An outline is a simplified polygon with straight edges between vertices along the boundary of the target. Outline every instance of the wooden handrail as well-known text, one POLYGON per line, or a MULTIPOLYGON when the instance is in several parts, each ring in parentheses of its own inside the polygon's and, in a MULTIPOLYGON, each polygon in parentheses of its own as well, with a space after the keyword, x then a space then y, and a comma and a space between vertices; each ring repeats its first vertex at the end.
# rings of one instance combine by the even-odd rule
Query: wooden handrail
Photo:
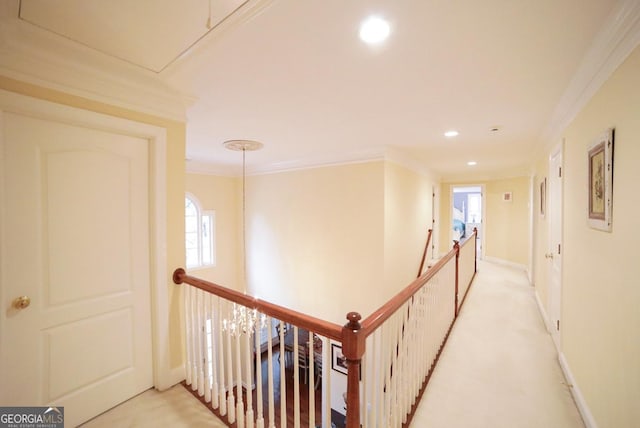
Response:
POLYGON ((429 280, 438 273, 441 268, 451 259, 456 256, 456 250, 452 249, 431 268, 426 273, 419 277, 398 293, 390 300, 375 311, 362 322, 362 330, 366 338, 372 333, 383 323, 388 319, 414 294, 429 280))
POLYGON ((459 242, 461 247, 465 245, 470 241, 471 241, 471 237, 472 237, 476 238, 473 240, 475 243, 475 239, 477 239, 477 228, 474 227, 472 234, 465 238, 464 241, 461 241, 459 242))
POLYGON ((259 299, 205 280, 194 277, 186 274, 185 269, 179 268, 174 271, 173 280, 176 284, 185 283, 251 309, 256 309, 260 312, 267 315, 308 330, 338 341, 342 341, 342 334, 343 326, 308 315, 302 313, 279 305, 264 301, 259 299))
MULTIPOLYGON (((383 323, 429 280, 452 258, 456 256, 458 250, 454 247, 430 269, 424 274, 420 276, 397 294, 390 300, 365 319, 361 324, 365 337, 369 336, 374 331, 383 323)), ((474 233, 457 248, 459 248, 465 245, 477 232, 474 228, 474 233)))
POLYGON ((417 278, 419 278, 422 274, 427 254, 431 239, 432 235, 432 229, 428 229, 428 234, 425 246, 420 264, 419 270, 418 271, 417 278))

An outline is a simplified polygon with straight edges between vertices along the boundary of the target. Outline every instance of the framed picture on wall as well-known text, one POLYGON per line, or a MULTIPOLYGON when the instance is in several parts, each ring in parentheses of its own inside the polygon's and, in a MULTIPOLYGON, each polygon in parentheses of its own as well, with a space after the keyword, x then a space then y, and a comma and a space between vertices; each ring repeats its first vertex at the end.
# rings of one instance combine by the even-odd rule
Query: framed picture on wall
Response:
POLYGON ((339 344, 331 343, 331 353, 332 369, 341 373, 347 375, 348 371, 347 365, 346 363, 346 359, 342 353, 342 348, 339 344))
POLYGON ((614 139, 614 128, 609 128, 594 140, 588 151, 588 223, 591 228, 609 232, 612 230, 612 207, 613 161, 614 139))
POLYGON ((544 218, 546 209, 546 183, 547 181, 546 176, 540 183, 540 216, 544 218))

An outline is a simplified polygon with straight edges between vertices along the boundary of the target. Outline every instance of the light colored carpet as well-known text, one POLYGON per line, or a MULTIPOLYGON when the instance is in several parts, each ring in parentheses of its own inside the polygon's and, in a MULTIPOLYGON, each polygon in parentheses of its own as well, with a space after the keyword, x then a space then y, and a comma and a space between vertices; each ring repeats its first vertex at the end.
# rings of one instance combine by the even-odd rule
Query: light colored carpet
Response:
POLYGON ((534 292, 523 271, 479 261, 478 268, 479 272, 472 286, 411 425, 416 427, 435 428, 571 428, 584 426, 561 370, 553 342, 544 325, 537 306, 534 292))
POLYGON ((202 427, 225 428, 227 427, 181 385, 176 385, 163 392, 151 389, 135 397, 85 423, 82 427, 89 428, 100 428, 127 427, 146 428, 169 427, 173 428, 202 427))

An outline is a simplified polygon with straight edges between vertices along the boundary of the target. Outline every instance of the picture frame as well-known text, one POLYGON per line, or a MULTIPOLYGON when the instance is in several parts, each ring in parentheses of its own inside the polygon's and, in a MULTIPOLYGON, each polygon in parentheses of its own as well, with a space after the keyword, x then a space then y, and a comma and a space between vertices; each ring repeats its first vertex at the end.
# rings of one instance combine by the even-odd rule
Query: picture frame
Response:
POLYGON ((600 231, 612 232, 612 214, 613 202, 612 198, 613 174, 614 128, 609 128, 597 137, 589 147, 588 152, 588 223, 590 227, 600 231))
POLYGON ((348 370, 346 362, 346 357, 342 353, 342 348, 340 344, 332 343, 331 346, 331 365, 332 369, 338 372, 342 373, 346 375, 348 374, 348 370))
POLYGON ((543 219, 545 217, 546 207, 546 196, 547 178, 545 177, 540 183, 540 215, 543 219))

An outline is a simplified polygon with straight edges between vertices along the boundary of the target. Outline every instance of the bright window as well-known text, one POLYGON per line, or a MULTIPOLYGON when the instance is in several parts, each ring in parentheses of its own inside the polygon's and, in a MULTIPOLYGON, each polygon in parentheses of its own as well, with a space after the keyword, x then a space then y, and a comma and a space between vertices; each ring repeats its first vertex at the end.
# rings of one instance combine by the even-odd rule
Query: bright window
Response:
POLYGON ((214 245, 215 219, 215 215, 213 211, 202 212, 198 201, 191 195, 185 196, 185 233, 186 255, 186 266, 188 269, 215 265, 215 249, 214 245))
POLYGON ((468 195, 467 223, 482 223, 482 201, 480 193, 473 193, 468 195))

